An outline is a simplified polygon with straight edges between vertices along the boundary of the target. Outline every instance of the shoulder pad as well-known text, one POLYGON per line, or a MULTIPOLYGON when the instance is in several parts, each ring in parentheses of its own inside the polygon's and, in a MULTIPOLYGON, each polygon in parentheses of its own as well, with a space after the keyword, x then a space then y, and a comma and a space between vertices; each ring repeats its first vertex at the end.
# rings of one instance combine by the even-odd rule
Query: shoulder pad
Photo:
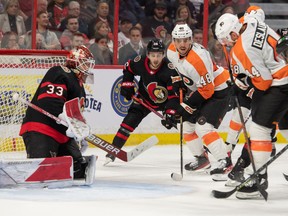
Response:
POLYGON ((134 58, 134 62, 139 62, 141 59, 141 55, 139 55, 134 58))
POLYGON ((71 73, 71 71, 68 67, 62 66, 60 67, 62 68, 64 72, 69 73, 71 73))

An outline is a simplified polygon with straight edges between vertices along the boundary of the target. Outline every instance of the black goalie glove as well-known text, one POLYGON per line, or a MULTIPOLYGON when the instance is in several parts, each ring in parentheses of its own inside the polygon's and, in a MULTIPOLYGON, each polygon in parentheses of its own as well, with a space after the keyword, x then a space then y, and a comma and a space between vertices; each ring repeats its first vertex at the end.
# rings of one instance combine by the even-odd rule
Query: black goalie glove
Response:
POLYGON ((162 121, 161 119, 161 124, 169 130, 173 127, 175 126, 175 128, 178 122, 179 124, 179 115, 177 115, 175 110, 171 109, 169 109, 165 111, 164 115, 164 119, 162 121))
POLYGON ((128 100, 131 100, 133 95, 135 95, 135 88, 134 90, 135 85, 134 82, 122 82, 121 87, 120 94, 128 100))

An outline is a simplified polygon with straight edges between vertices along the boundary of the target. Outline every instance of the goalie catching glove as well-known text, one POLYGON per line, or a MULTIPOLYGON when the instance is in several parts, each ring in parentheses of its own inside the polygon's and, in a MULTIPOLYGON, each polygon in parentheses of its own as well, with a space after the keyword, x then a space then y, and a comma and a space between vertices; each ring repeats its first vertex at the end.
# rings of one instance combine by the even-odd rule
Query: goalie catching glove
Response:
POLYGON ((86 124, 86 122, 81 121, 75 118, 68 117, 66 111, 65 113, 65 109, 63 109, 63 112, 57 117, 63 120, 68 124, 68 128, 66 131, 66 135, 69 137, 73 138, 77 141, 80 142, 85 139, 85 137, 89 136, 90 133, 90 129, 89 125, 86 124))
POLYGON ((163 117, 165 118, 162 121, 161 119, 161 124, 169 130, 175 125, 177 125, 178 122, 179 124, 179 115, 177 115, 176 110, 171 109, 167 109, 169 110, 166 110, 163 117))
POLYGON ((135 88, 134 90, 135 85, 134 82, 122 82, 121 87, 120 94, 128 100, 131 100, 133 95, 135 94, 135 88))

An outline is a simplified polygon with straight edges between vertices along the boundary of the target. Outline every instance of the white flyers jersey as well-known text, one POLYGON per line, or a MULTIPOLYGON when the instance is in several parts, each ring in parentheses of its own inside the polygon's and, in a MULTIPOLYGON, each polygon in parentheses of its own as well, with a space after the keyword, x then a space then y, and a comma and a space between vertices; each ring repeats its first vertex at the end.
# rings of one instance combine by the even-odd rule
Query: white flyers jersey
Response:
POLYGON ((194 42, 192 48, 189 52, 185 57, 181 58, 175 47, 173 43, 171 43, 168 48, 167 53, 167 58, 172 62, 174 66, 182 76, 184 82, 187 87, 193 92, 198 91, 204 99, 208 99, 213 95, 214 91, 213 63, 209 53, 204 47, 194 42))
POLYGON ((276 49, 277 41, 279 37, 276 32, 264 23, 258 21, 254 18, 250 16, 251 17, 245 17, 244 24, 247 24, 247 26, 243 33, 241 34, 236 43, 232 49, 230 54, 231 60, 231 67, 235 75, 240 73, 244 73, 250 77, 254 86, 258 89, 263 91, 267 90, 271 86, 276 86, 288 84, 288 66, 282 58, 276 53, 276 49))

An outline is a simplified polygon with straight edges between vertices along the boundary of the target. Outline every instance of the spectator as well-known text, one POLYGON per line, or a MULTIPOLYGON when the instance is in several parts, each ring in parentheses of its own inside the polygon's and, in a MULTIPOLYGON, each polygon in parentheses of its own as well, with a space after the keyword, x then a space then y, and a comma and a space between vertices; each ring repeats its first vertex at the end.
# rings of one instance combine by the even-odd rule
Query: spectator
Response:
POLYGON ((249 8, 250 4, 249 5, 249 0, 222 0, 222 3, 227 6, 231 6, 234 10, 234 14, 243 14, 244 16, 244 12, 249 8))
POLYGON ((65 0, 52 0, 48 5, 47 10, 49 14, 49 20, 54 30, 59 30, 61 23, 64 18, 68 16, 68 8, 66 3, 65 0))
MULTIPOLYGON (((95 31, 94 35, 98 35, 99 34, 107 37, 108 42, 107 43, 110 51, 113 52, 113 42, 112 40, 113 36, 111 32, 109 32, 109 25, 108 27, 107 22, 102 21, 98 21, 100 22, 96 23, 95 27, 95 31)), ((95 36, 94 39, 90 40, 90 44, 93 44, 95 41, 95 36)))
POLYGON ((174 20, 175 17, 174 16, 175 14, 172 9, 171 5, 170 0, 146 0, 141 3, 142 7, 144 7, 145 16, 148 17, 153 16, 154 12, 154 9, 157 3, 163 3, 167 5, 167 12, 164 19, 167 22, 171 21, 169 20, 174 20))
POLYGON ((194 27, 197 22, 191 15, 190 11, 188 7, 189 6, 184 5, 180 5, 177 10, 176 13, 176 19, 181 19, 185 20, 186 24, 188 24, 188 25, 191 29, 195 29, 195 27, 194 27))
POLYGON ((9 31, 7 32, 5 32, 2 39, 1 44, 1 49, 18 49, 20 48, 18 42, 18 36, 15 32, 9 31))
POLYGON ((142 37, 140 29, 136 27, 132 27, 129 32, 129 34, 130 42, 122 47, 119 51, 119 63, 120 65, 124 65, 129 59, 134 59, 137 55, 141 55, 145 54, 145 50, 141 44, 142 37))
MULTIPOLYGON (((46 0, 38 0, 37 3, 37 13, 41 11, 47 11, 48 1, 46 0)), ((27 31, 30 31, 32 28, 32 15, 30 15, 25 22, 25 26, 27 31)), ((49 26, 51 25, 49 22, 49 26)), ((28 0, 24 0, 26 1, 28 0)))
POLYGON ((79 46, 84 45, 84 37, 83 33, 79 32, 75 32, 77 33, 74 33, 72 38, 71 45, 71 49, 74 49, 79 46))
MULTIPOLYGON (((78 32, 79 28, 78 18, 74 16, 68 16, 67 19, 67 23, 66 28, 63 32, 60 38, 60 42, 62 47, 62 49, 69 50, 71 50, 71 44, 72 38, 74 34, 74 33, 78 32)), ((84 43, 85 45, 89 43, 89 40, 86 35, 82 33, 85 39, 84 38, 84 43)))
MULTIPOLYGON (((56 34, 48 29, 49 23, 48 12, 46 11, 41 11, 39 12, 38 12, 36 20, 37 22, 37 33, 39 33, 38 36, 36 34, 37 45, 38 49, 58 50, 62 49, 61 48, 61 46, 56 34), (42 35, 42 38, 39 36, 42 35), (43 41, 42 42, 42 43, 39 42, 43 41)), ((31 31, 29 31, 25 36, 25 42, 26 48, 31 48, 31 31)))
POLYGON ((132 27, 133 26, 131 20, 127 18, 122 18, 124 19, 121 19, 119 27, 120 31, 118 34, 118 50, 125 45, 130 42, 129 33, 129 31, 132 27))
POLYGON ((96 12, 97 14, 96 18, 92 19, 93 20, 89 23, 88 32, 88 37, 90 38, 94 38, 95 28, 96 24, 100 21, 106 22, 106 23, 108 27, 109 32, 112 32, 113 24, 113 20, 111 16, 109 14, 109 5, 106 1, 100 0, 97 4, 96 8, 96 12))
MULTIPOLYGON (((175 0, 173 4, 172 3, 172 7, 174 11, 175 12, 171 12, 175 14, 174 16, 176 19, 177 15, 177 11, 180 6, 187 6, 191 15, 192 19, 196 20, 196 9, 192 2, 188 0, 175 0)), ((189 25, 188 22, 187 24, 189 25)))
MULTIPOLYGON (((145 14, 143 9, 137 1, 126 0, 123 0, 119 1, 119 19, 127 18, 131 21, 133 25, 137 24, 139 21, 144 19, 145 18, 145 14)), ((111 12, 115 11, 114 10, 114 1, 110 1, 109 6, 111 12)))
POLYGON ((167 12, 167 5, 164 3, 157 3, 154 9, 154 15, 150 17, 148 17, 140 23, 142 27, 143 31, 143 35, 144 42, 146 42, 153 38, 155 38, 155 31, 158 26, 162 26, 166 29, 168 34, 171 34, 172 30, 172 25, 164 20, 165 16, 167 12))
POLYGON ((96 16, 96 12, 95 14, 96 8, 96 1, 92 0, 94 1, 94 3, 91 2, 91 0, 77 0, 77 1, 80 5, 80 17, 85 20, 86 23, 90 23, 92 19, 94 19, 96 16))
POLYGON ((216 64, 216 65, 221 66, 226 69, 228 69, 227 61, 223 50, 223 46, 220 44, 218 40, 214 39, 211 39, 208 44, 208 48, 211 54, 212 59, 213 59, 216 64))
POLYGON ((193 42, 195 42, 199 44, 203 45, 203 31, 200 29, 194 29, 193 34, 193 42))
MULTIPOLYGON (((81 17, 80 16, 80 4, 76 1, 70 1, 68 5, 68 15, 74 16, 78 18, 79 27, 79 31, 87 35, 88 33, 88 23, 81 17)), ((60 31, 64 31, 66 27, 67 21, 67 17, 61 21, 61 24, 59 29, 60 31)))
POLYGON ((18 36, 22 35, 26 33, 26 29, 23 18, 22 16, 18 15, 19 11, 19 4, 18 0, 8 0, 5 7, 5 12, 2 14, 0 14, 0 28, 2 31, 4 33, 8 31, 12 31, 18 34, 18 36))
MULTIPOLYGON (((168 33, 166 29, 165 30, 164 26, 158 26, 155 30, 155 38, 160 39, 163 43, 165 46, 165 48, 168 48, 168 45, 171 43, 172 39, 171 35, 169 34, 168 33)), ((165 51, 166 53, 166 50, 165 51)))
POLYGON ((110 51, 107 42, 108 44, 108 37, 103 35, 97 34, 96 33, 94 42, 95 41, 89 48, 94 57, 95 63, 97 65, 111 65, 113 61, 113 55, 111 51, 110 51))

